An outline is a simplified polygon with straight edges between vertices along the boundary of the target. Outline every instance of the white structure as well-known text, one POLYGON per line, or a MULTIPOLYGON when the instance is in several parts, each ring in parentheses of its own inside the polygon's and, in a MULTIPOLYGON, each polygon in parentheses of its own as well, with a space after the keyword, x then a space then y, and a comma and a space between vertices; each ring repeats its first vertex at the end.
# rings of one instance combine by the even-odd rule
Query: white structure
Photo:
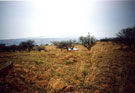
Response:
POLYGON ((78 48, 72 48, 74 49, 68 48, 69 51, 73 50, 74 51, 78 50, 78 48))

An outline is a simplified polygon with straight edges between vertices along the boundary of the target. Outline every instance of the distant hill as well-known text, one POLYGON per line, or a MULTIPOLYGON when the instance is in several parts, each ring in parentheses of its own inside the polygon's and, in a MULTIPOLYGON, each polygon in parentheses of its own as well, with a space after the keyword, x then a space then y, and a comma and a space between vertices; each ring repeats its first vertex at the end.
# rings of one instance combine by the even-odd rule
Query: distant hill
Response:
POLYGON ((73 39, 71 40, 77 40, 78 42, 78 38, 23 38, 21 39, 10 39, 0 40, 0 44, 6 44, 6 46, 13 45, 18 45, 22 42, 29 40, 34 40, 36 45, 45 44, 51 44, 51 41, 65 41, 73 39))

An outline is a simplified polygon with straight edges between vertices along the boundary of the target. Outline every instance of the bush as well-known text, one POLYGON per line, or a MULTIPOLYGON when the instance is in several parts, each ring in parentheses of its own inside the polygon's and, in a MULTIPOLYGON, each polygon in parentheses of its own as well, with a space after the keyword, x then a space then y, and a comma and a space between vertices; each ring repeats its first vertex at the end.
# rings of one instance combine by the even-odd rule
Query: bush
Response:
POLYGON ((25 42, 22 42, 18 45, 20 46, 15 45, 7 46, 4 44, 0 44, 0 52, 14 52, 20 50, 18 51, 22 51, 26 50, 30 52, 34 46, 34 41, 30 40, 29 40, 25 42))
POLYGON ((104 39, 100 39, 100 41, 104 42, 115 41, 117 39, 115 38, 102 38, 104 39))
POLYGON ((121 43, 127 45, 129 48, 130 49, 132 50, 135 45, 135 27, 129 27, 131 28, 126 28, 121 30, 121 31, 116 34, 117 37, 116 38, 115 42, 117 43, 121 43))
POLYGON ((62 76, 61 75, 59 72, 55 74, 58 76, 62 76))
POLYGON ((79 39, 82 45, 84 45, 84 47, 86 47, 89 51, 91 48, 95 43, 96 42, 96 38, 94 36, 90 36, 89 32, 88 35, 89 36, 83 37, 85 36, 81 36, 79 39))
POLYGON ((15 45, 7 46, 4 44, 0 44, 0 52, 14 52, 18 50, 18 46, 15 45))
POLYGON ((35 45, 37 46, 34 46, 32 50, 36 51, 40 51, 45 50, 45 46, 43 45, 39 45, 41 46, 35 45))
POLYGON ((0 44, 0 52, 6 52, 7 51, 6 46, 5 44, 0 44))
POLYGON ((60 50, 66 49, 68 52, 69 49, 73 50, 75 42, 77 41, 74 40, 70 40, 68 41, 64 41, 58 42, 60 41, 54 41, 52 42, 53 44, 54 45, 58 48, 62 49, 60 50))
POLYGON ((84 84, 84 82, 80 82, 80 86, 83 86, 84 84))
POLYGON ((39 60, 35 60, 35 63, 38 65, 43 63, 43 62, 39 60))
POLYGON ((87 75, 87 71, 85 70, 83 70, 82 73, 86 76, 87 75))
POLYGON ((30 52, 34 46, 34 41, 30 40, 29 40, 25 42, 21 42, 19 45, 19 50, 21 51, 24 50, 22 51, 26 50, 30 52))

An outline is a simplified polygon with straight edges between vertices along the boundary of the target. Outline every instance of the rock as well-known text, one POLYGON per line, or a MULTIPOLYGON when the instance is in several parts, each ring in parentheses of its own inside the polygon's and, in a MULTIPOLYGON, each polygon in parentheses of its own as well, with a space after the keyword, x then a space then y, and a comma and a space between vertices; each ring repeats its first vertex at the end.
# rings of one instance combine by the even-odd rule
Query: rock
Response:
POLYGON ((48 81, 44 80, 40 81, 37 81, 36 85, 37 84, 39 86, 44 86, 42 85, 47 86, 48 85, 48 81))
POLYGON ((124 89, 125 93, 135 93, 135 84, 129 84, 125 85, 124 89))
POLYGON ((0 62, 0 78, 1 76, 5 77, 7 75, 9 75, 7 74, 13 70, 13 62, 9 61, 11 62, 0 62))
POLYGON ((37 78, 42 79, 47 79, 45 80, 49 79, 50 75, 51 77, 51 72, 49 71, 45 71, 44 74, 41 75, 37 78))
POLYGON ((62 68, 58 67, 60 68, 56 69, 56 72, 61 74, 61 75, 65 74, 65 72, 62 68))
POLYGON ((37 79, 36 76, 37 75, 30 74, 28 75, 27 75, 25 79, 26 79, 27 82, 34 81, 37 79))
POLYGON ((48 75, 44 74, 42 75, 41 75, 37 78, 42 79, 48 79, 50 77, 48 75))
POLYGON ((11 79, 13 78, 8 78, 6 81, 11 85, 13 85, 11 86, 17 89, 17 90, 22 91, 28 88, 28 86, 19 78, 15 78, 11 79))
POLYGON ((73 87, 70 85, 68 86, 64 89, 65 91, 70 92, 73 90, 73 87))
POLYGON ((74 58, 73 62, 77 62, 79 60, 75 59, 74 58))
POLYGON ((68 68, 69 66, 68 65, 64 65, 63 68, 68 68))
POLYGON ((78 80, 76 81, 75 82, 76 85, 80 85, 80 81, 78 80))
POLYGON ((102 56, 98 56, 98 58, 102 58, 102 56))
POLYGON ((29 69, 35 69, 37 68, 33 65, 28 66, 31 68, 29 69))
POLYGON ((14 64, 15 67, 22 67, 22 65, 18 64, 14 64))
POLYGON ((16 72, 21 71, 22 71, 22 68, 15 68, 16 72))
POLYGON ((61 90, 66 87, 66 86, 65 82, 59 79, 53 78, 49 81, 49 86, 52 88, 57 91, 61 90))
POLYGON ((109 88, 111 86, 108 84, 103 84, 101 85, 105 88, 109 88))
POLYGON ((23 71, 27 73, 28 72, 30 71, 26 68, 24 68, 23 71))
POLYGON ((99 90, 95 90, 94 93, 99 93, 99 90))

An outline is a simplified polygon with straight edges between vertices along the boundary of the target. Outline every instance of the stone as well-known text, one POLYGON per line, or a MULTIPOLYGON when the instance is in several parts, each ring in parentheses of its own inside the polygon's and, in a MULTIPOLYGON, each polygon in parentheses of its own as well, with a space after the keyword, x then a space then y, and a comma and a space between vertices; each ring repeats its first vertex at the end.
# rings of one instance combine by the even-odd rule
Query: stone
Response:
POLYGON ((38 81, 35 83, 39 86, 44 86, 42 85, 47 86, 48 85, 48 81, 44 80, 40 81, 38 81))
POLYGON ((56 69, 56 72, 61 74, 62 75, 66 74, 65 73, 65 72, 62 68, 58 67, 60 68, 56 69))
POLYGON ((49 86, 55 90, 57 91, 61 90, 66 87, 66 86, 65 82, 60 79, 52 78, 49 82, 49 86))
POLYGON ((101 85, 105 88, 109 88, 111 86, 108 84, 103 84, 101 85))
POLYGON ((36 69, 37 68, 33 65, 28 66, 32 69, 36 69))
POLYGON ((128 84, 124 86, 124 89, 125 93, 135 93, 135 84, 128 84))
POLYGON ((99 90, 95 90, 94 93, 99 93, 99 90))
POLYGON ((73 87, 70 85, 68 86, 64 89, 65 91, 70 92, 73 90, 73 87))
POLYGON ((14 64, 15 67, 22 67, 22 65, 18 64, 14 64))
POLYGON ((27 82, 34 81, 37 79, 36 76, 37 75, 29 74, 31 75, 27 75, 25 79, 26 79, 27 82))
POLYGON ((76 85, 80 85, 80 81, 78 79, 75 83, 76 85))
POLYGON ((7 82, 15 88, 20 91, 22 91, 28 88, 28 86, 19 78, 10 78, 6 80, 7 82))
POLYGON ((38 77, 40 79, 47 79, 45 80, 49 79, 49 78, 51 74, 50 72, 46 71, 46 72, 38 77))
POLYGON ((11 62, 0 62, 0 76, 6 77, 5 76, 7 75, 9 75, 7 74, 13 70, 13 62, 9 61, 11 62))
POLYGON ((21 71, 22 71, 22 68, 15 68, 16 72, 21 71))
POLYGON ((30 71, 26 68, 24 68, 23 71, 27 73, 28 72, 30 71))

